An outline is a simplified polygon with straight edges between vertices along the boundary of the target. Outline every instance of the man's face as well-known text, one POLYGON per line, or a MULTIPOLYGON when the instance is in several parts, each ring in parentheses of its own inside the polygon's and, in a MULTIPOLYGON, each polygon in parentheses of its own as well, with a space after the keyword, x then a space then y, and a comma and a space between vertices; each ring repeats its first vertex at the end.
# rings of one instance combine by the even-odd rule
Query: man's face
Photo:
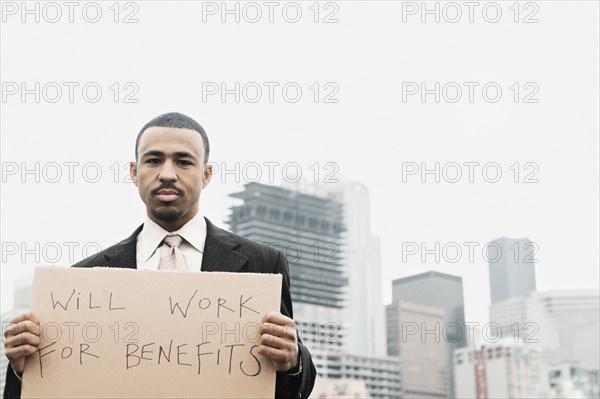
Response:
POLYGON ((138 188, 140 196, 146 206, 148 217, 166 230, 171 231, 177 230, 194 217, 198 211, 200 195, 203 188, 207 186, 212 174, 212 166, 204 164, 204 148, 201 135, 194 130, 162 127, 150 127, 144 132, 140 139, 138 149, 138 161, 130 163, 130 172, 134 183, 138 188))

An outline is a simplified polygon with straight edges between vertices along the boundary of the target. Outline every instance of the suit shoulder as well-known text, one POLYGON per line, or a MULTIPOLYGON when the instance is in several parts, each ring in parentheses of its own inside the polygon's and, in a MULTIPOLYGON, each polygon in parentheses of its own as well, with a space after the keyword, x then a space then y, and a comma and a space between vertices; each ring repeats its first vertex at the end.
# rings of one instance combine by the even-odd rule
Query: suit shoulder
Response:
POLYGON ((85 267, 104 266, 107 261, 105 254, 109 252, 109 251, 113 251, 116 245, 110 247, 86 258, 72 265, 71 267, 85 267))
POLYGON ((106 266, 115 261, 127 265, 135 263, 137 236, 144 226, 140 225, 129 237, 109 247, 74 264, 70 267, 83 267, 106 266))
POLYGON ((254 248, 259 250, 259 252, 269 253, 270 252, 272 253, 276 250, 270 246, 263 243, 252 240, 240 235, 224 229, 215 225, 207 219, 207 241, 209 241, 211 236, 215 238, 219 242, 229 247, 235 247, 238 252, 240 248, 254 248))
POLYGON ((272 265, 273 272, 276 272, 278 263, 284 256, 282 252, 278 249, 277 245, 270 243, 264 243, 252 240, 242 236, 223 229, 211 226, 211 231, 219 236, 220 239, 235 247, 234 251, 245 257, 251 262, 260 262, 265 265, 272 265))
POLYGON ((276 244, 270 243, 266 243, 255 241, 239 235, 230 232, 236 239, 240 245, 237 250, 242 252, 251 258, 258 257, 266 257, 276 259, 280 256, 284 256, 283 255, 282 251, 278 249, 276 244))

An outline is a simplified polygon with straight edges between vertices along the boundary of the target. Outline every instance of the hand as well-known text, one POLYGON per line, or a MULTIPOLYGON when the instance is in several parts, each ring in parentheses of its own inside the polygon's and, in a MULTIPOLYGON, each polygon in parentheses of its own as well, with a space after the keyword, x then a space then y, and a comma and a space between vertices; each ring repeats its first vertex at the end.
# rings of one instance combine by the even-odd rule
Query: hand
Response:
POLYGON ((261 336, 258 349, 258 353, 270 359, 273 363, 277 371, 284 372, 298 368, 299 362, 299 353, 296 328, 294 321, 290 318, 283 315, 281 313, 272 311, 266 314, 262 319, 260 332, 261 336))
POLYGON ((23 372, 26 357, 36 352, 40 341, 40 329, 38 321, 31 312, 27 312, 12 320, 4 333, 5 341, 6 356, 9 360, 14 371, 20 374, 23 372))

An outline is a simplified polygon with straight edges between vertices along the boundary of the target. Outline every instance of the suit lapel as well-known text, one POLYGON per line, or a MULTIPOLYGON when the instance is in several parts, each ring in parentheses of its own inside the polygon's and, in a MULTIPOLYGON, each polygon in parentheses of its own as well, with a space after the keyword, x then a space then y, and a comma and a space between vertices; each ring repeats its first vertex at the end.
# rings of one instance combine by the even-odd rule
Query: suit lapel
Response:
POLYGON ((105 266, 112 267, 126 268, 137 269, 137 261, 136 257, 137 249, 137 237, 139 233, 143 228, 143 223, 135 230, 131 236, 122 241, 117 244, 104 254, 107 261, 105 266))
POLYGON ((204 250, 201 271, 239 272, 249 259, 237 249, 241 244, 239 240, 235 235, 213 225, 209 220, 205 218, 207 226, 207 235, 204 250))
MULTIPOLYGON (((207 226, 207 235, 204 250, 201 271, 239 272, 249 259, 238 250, 241 243, 235 235, 213 225, 209 220, 205 218, 207 226)), ((122 241, 117 244, 104 254, 107 263, 101 266, 115 267, 137 269, 137 236, 144 226, 140 225, 131 236, 122 241)))

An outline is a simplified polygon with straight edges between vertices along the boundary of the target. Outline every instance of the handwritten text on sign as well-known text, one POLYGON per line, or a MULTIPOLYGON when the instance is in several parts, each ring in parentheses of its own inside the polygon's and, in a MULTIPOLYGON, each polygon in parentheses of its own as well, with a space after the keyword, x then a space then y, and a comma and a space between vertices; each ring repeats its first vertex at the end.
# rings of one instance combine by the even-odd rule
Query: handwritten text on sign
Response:
POLYGON ((79 397, 127 397, 262 398, 274 396, 275 372, 271 362, 257 353, 261 317, 269 311, 280 308, 281 275, 240 273, 187 273, 106 268, 83 269, 65 268, 37 268, 34 277, 32 312, 41 321, 42 339, 37 353, 27 359, 23 384, 23 398, 43 397, 50 398, 79 397))

